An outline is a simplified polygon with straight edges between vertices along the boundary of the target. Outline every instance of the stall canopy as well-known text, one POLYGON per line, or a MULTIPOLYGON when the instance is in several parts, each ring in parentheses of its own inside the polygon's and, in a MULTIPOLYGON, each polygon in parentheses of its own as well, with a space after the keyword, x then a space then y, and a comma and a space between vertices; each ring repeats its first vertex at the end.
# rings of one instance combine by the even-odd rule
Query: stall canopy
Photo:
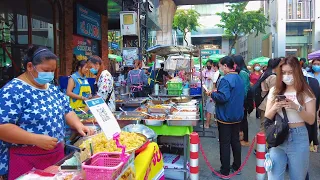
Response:
POLYGON ((210 56, 209 57, 208 59, 213 61, 214 62, 219 62, 221 58, 225 57, 227 55, 221 54, 214 54, 210 56))
POLYGON ((108 54, 108 58, 110 59, 114 59, 118 62, 122 62, 122 57, 117 55, 112 54, 108 54))
POLYGON ((248 65, 252 66, 253 65, 258 63, 259 64, 263 66, 267 65, 269 60, 271 59, 267 57, 262 57, 264 56, 253 59, 250 61, 249 61, 248 65))
POLYGON ((158 45, 151 47, 148 50, 147 48, 147 52, 156 54, 162 56, 166 56, 172 54, 180 54, 199 53, 192 47, 180 46, 164 45, 158 45))
POLYGON ((312 60, 318 58, 320 58, 320 50, 313 52, 308 55, 308 59, 312 60))

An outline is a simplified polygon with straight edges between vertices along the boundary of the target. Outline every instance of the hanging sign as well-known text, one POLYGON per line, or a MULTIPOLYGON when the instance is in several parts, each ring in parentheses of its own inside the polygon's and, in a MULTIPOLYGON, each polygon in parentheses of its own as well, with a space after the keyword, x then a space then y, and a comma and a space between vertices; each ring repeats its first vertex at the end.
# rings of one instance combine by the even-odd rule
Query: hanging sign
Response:
POLYGON ((81 5, 77 4, 76 8, 77 12, 77 25, 76 23, 77 29, 77 34, 92 38, 97 40, 101 40, 101 15, 81 5))
POLYGON ((122 132, 121 131, 121 129, 116 119, 111 111, 108 106, 102 98, 95 98, 97 99, 93 99, 85 101, 85 102, 94 116, 99 125, 104 133, 107 139, 112 139, 114 134, 122 132))

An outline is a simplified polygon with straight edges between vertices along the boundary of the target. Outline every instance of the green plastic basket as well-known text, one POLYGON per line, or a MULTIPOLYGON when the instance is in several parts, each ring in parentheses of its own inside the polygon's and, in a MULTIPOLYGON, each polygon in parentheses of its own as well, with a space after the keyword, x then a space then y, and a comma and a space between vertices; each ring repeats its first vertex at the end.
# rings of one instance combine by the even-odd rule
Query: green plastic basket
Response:
POLYGON ((168 89, 168 95, 181 96, 182 92, 182 88, 178 89, 168 89))
POLYGON ((182 82, 174 83, 176 82, 170 82, 170 80, 167 84, 167 89, 170 90, 178 90, 182 89, 183 85, 182 86, 182 82))

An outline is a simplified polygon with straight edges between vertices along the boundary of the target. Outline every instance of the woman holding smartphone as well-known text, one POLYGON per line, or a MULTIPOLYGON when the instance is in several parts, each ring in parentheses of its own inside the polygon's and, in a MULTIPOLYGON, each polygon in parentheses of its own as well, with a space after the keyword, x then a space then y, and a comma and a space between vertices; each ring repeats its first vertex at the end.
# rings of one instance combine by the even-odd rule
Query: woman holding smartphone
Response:
POLYGON ((287 138, 284 143, 276 147, 272 147, 269 151, 271 160, 274 162, 272 170, 268 174, 268 179, 273 180, 282 180, 284 177, 287 165, 289 166, 289 175, 290 179, 301 180, 305 180, 309 165, 309 146, 308 131, 304 123, 313 124, 315 120, 315 97, 307 83, 302 73, 298 59, 295 57, 287 57, 280 62, 277 72, 277 78, 275 87, 271 88, 268 96, 265 117, 273 119, 276 114, 277 113, 283 117, 282 108, 286 109, 290 130, 287 138))

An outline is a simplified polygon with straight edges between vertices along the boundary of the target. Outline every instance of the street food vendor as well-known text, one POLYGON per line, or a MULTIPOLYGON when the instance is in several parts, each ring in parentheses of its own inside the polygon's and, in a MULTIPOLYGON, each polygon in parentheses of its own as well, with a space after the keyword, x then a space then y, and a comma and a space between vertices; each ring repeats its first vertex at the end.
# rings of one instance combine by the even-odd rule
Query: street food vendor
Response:
POLYGON ((172 79, 172 78, 167 71, 164 71, 164 63, 160 63, 161 67, 160 69, 155 71, 153 70, 152 69, 151 74, 148 80, 149 85, 152 87, 153 87, 154 83, 159 83, 161 85, 165 85, 165 77, 168 81, 168 79, 172 79), (155 75, 153 74, 156 73, 155 75))
POLYGON ((95 84, 96 90, 97 93, 95 97, 100 97, 105 100, 109 107, 113 113, 116 109, 115 97, 114 86, 114 80, 110 72, 104 68, 104 66, 102 62, 102 59, 98 56, 95 55, 88 58, 88 69, 89 67, 91 73, 95 75, 96 75, 96 80, 95 84))
POLYGON ((68 85, 66 94, 70 97, 70 105, 73 109, 74 111, 79 112, 80 112, 85 109, 86 105, 84 101, 87 100, 92 97, 91 92, 91 88, 89 83, 85 75, 86 74, 87 74, 89 70, 88 69, 87 62, 86 60, 82 60, 77 62, 76 69, 76 73, 72 74, 68 81, 68 85))
POLYGON ((0 91, 0 151, 0 175, 2 179, 7 179, 12 180, 33 169, 44 169, 56 163, 64 157, 64 147, 63 140, 65 135, 64 130, 66 124, 84 136, 93 134, 93 130, 83 125, 77 116, 72 110, 66 97, 53 85, 48 83, 54 79, 54 72, 57 66, 57 61, 58 57, 45 47, 38 47, 34 46, 29 48, 27 53, 23 60, 23 64, 26 70, 23 74, 7 83, 0 91))
POLYGON ((144 71, 141 68, 140 70, 141 65, 141 61, 139 60, 135 60, 134 63, 134 69, 129 71, 127 79, 127 85, 129 85, 131 93, 133 93, 134 97, 142 97, 146 96, 143 89, 144 86, 148 85, 148 78, 144 71))

